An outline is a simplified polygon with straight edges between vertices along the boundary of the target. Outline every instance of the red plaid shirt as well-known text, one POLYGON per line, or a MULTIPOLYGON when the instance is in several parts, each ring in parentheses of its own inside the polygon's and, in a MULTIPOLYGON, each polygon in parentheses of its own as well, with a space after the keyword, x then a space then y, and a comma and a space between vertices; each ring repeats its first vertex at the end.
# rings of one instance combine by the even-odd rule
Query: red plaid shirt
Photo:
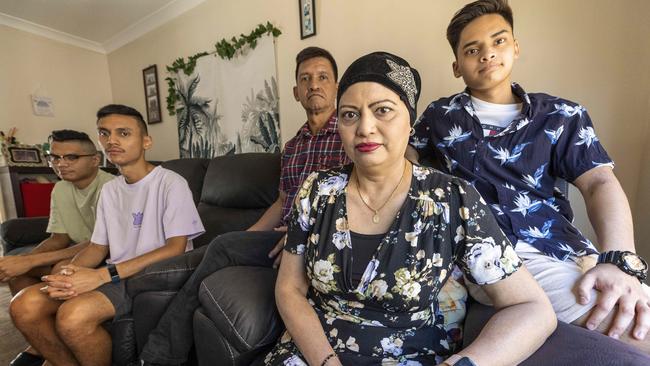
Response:
POLYGON ((289 214, 296 194, 302 183, 310 173, 319 170, 331 168, 346 164, 350 162, 343 148, 337 129, 337 117, 334 113, 325 125, 316 135, 312 135, 307 122, 302 126, 295 136, 285 144, 281 160, 281 167, 280 190, 286 193, 287 197, 283 205, 282 216, 283 226, 289 214))

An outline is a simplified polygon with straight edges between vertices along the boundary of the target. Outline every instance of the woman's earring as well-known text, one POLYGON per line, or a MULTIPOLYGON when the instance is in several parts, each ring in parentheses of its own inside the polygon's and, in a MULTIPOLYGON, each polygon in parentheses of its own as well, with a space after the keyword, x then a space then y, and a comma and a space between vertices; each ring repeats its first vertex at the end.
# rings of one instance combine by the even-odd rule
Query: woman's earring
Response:
POLYGON ((409 136, 413 136, 415 135, 415 131, 413 127, 410 128, 409 136))

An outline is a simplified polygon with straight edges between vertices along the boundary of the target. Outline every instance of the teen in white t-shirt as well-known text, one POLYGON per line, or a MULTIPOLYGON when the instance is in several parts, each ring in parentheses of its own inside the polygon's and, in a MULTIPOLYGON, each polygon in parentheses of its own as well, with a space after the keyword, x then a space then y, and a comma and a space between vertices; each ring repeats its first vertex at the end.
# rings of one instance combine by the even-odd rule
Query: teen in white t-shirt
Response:
POLYGON ((176 173, 162 167, 156 167, 146 176, 137 182, 131 184, 127 183, 124 177, 118 177, 105 185, 101 194, 97 210, 97 218, 91 241, 95 244, 110 246, 110 258, 108 262, 117 264, 149 252, 164 245, 167 239, 177 236, 188 236, 186 251, 193 248, 191 239, 203 233, 204 229, 193 201, 192 194, 185 179, 176 173))

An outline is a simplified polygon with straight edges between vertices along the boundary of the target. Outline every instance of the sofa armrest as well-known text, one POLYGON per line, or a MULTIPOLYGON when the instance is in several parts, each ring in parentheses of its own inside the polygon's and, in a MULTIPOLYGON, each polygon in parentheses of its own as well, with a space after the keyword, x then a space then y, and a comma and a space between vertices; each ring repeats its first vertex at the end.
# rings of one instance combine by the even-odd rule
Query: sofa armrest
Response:
POLYGON ((153 264, 148 266, 143 270, 127 280, 126 285, 128 294, 133 298, 140 293, 154 291, 176 291, 180 289, 201 261, 208 246, 204 246, 185 253, 153 264))
MULTIPOLYGON (((526 366, 540 366, 544 365, 565 366, 583 365, 596 366, 621 366, 650 365, 650 357, 634 347, 596 332, 562 322, 558 322, 558 327, 538 350, 519 365, 526 366)), ((464 345, 471 343, 478 335, 485 324, 496 311, 492 308, 474 302, 468 305, 468 311, 465 323, 465 332, 463 340, 464 345)))
POLYGON ((47 238, 49 235, 46 231, 48 223, 48 217, 31 217, 29 218, 16 218, 8 220, 0 224, 0 242, 3 247, 3 253, 7 253, 12 250, 21 247, 34 245, 38 244, 47 238))
POLYGON ((283 330, 284 326, 275 305, 274 289, 277 273, 273 268, 237 266, 223 269, 206 278, 201 285, 199 292, 199 298, 204 313, 213 323, 229 344, 240 353, 244 353, 266 347, 275 343, 283 330))

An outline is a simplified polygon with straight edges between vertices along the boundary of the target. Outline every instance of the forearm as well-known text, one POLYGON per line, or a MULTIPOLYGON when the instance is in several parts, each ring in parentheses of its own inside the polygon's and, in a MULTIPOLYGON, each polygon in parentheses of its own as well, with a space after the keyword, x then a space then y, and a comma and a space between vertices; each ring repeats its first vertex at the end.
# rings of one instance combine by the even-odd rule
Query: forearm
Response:
POLYGON ((72 258, 88 246, 89 242, 87 241, 63 249, 33 253, 28 254, 27 256, 34 267, 49 265, 52 265, 64 260, 72 258))
POLYGON ((247 231, 268 231, 272 230, 280 225, 282 218, 282 210, 284 202, 284 198, 287 196, 281 191, 278 198, 264 213, 256 223, 247 229, 247 231))
POLYGON ((128 278, 141 271, 146 267, 150 265, 169 258, 180 255, 185 251, 187 240, 185 236, 168 239, 167 244, 154 250, 118 264, 116 266, 117 271, 122 279, 128 278))
MULTIPOLYGON (((287 290, 277 290, 276 296, 279 312, 290 335, 309 365, 320 365, 327 356, 334 352, 325 335, 324 331, 316 313, 312 307, 308 302, 305 296, 295 291, 287 290)), ((332 359, 328 362, 328 366, 339 364, 337 359, 332 359)))
POLYGON ((633 228, 633 222, 630 208, 626 196, 619 183, 612 173, 612 178, 596 182, 586 189, 583 194, 589 218, 596 234, 601 251, 620 250, 635 251, 633 228))
POLYGON ((80 267, 93 268, 99 265, 106 257, 108 253, 108 246, 95 244, 96 243, 89 243, 86 247, 78 252, 74 257, 70 263, 80 267))
POLYGON ((463 349, 459 354, 470 357, 477 365, 484 366, 509 365, 519 364, 539 348, 556 327, 556 319, 551 309, 540 302, 529 302, 510 306, 501 309, 491 318, 475 341, 463 349), (498 348, 499 352, 493 352, 498 348))
POLYGON ((37 254, 51 251, 55 251, 67 248, 72 242, 72 241, 67 234, 52 233, 51 236, 44 240, 35 247, 29 254, 37 254))

